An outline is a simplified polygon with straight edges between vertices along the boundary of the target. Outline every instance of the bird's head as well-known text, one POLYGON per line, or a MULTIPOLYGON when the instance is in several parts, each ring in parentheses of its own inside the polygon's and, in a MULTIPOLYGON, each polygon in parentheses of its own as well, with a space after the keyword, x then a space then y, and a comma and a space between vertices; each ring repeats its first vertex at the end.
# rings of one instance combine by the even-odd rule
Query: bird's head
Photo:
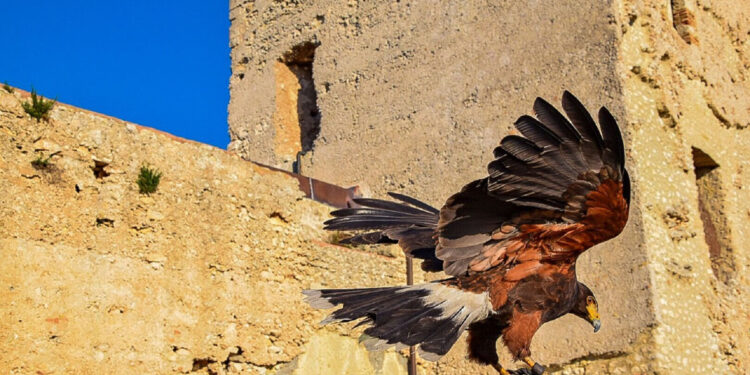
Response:
POLYGON ((576 302, 571 312, 590 323, 594 328, 594 332, 597 332, 601 327, 601 323, 598 308, 598 304, 596 298, 591 290, 585 285, 579 282, 578 285, 578 294, 576 302))

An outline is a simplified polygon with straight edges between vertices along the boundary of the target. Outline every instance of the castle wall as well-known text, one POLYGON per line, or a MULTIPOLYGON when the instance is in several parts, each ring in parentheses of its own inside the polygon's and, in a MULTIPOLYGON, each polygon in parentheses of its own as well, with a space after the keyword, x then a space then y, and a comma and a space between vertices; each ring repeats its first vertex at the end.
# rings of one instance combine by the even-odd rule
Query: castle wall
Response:
POLYGON ((297 102, 288 100, 289 91, 297 92, 302 84, 289 82, 289 66, 311 54, 298 51, 306 45, 313 45, 312 72, 320 118, 320 132, 301 164, 304 174, 344 186, 366 184, 375 197, 392 190, 416 194, 437 206, 466 183, 485 174, 494 148, 519 116, 530 112, 534 97, 541 96, 556 104, 567 88, 593 109, 605 104, 620 118, 623 114, 621 91, 615 70, 617 56, 614 11, 610 2, 594 1, 534 2, 467 2, 397 1, 390 2, 336 1, 232 1, 231 10, 232 76, 230 86, 229 124, 232 138, 230 149, 251 160, 291 170, 299 145, 280 151, 279 144, 291 143, 297 134, 292 135, 286 113, 297 112, 297 102))
MULTIPOLYGON (((231 148, 245 157, 288 168, 297 156, 274 153, 269 142, 285 132, 272 118, 279 105, 270 90, 280 82, 272 67, 287 63, 295 45, 309 43, 315 46, 312 68, 320 116, 320 133, 300 162, 303 173, 342 185, 363 184, 374 197, 393 190, 414 194, 437 205, 471 179, 483 176, 493 148, 510 129, 514 118, 528 112, 536 95, 557 103, 563 88, 575 93, 592 110, 603 104, 612 110, 624 129, 634 190, 630 225, 620 237, 585 254, 579 262, 579 275, 599 296, 609 330, 595 336, 574 330, 576 322, 564 320, 543 329, 534 341, 535 353, 564 373, 620 373, 746 372, 750 347, 748 309, 748 248, 742 240, 749 214, 746 167, 750 121, 748 70, 750 7, 743 3, 688 0, 656 1, 621 0, 612 2, 503 2, 499 4, 404 1, 378 5, 361 2, 233 2, 231 35, 233 68, 230 108, 231 148)), ((447 359, 442 367, 456 371, 447 359)))
POLYGON ((405 373, 406 357, 394 351, 371 354, 357 345, 357 338, 337 326, 319 327, 326 312, 308 309, 301 291, 306 288, 396 285, 405 281, 403 257, 352 250, 328 244, 329 236, 321 227, 331 208, 304 198, 295 178, 256 165, 217 148, 184 140, 127 122, 57 103, 48 122, 37 122, 24 113, 20 103, 30 95, 17 89, 14 95, 0 89, 0 310, 0 374, 230 374, 307 373, 314 365, 354 374, 405 373), (139 194, 136 181, 140 167, 147 164, 163 173, 157 192, 150 195, 139 194), (47 168, 35 168, 30 161, 53 154, 47 168), (95 173, 94 166, 103 166, 103 173, 95 173), (313 361, 303 353, 316 353, 313 361))
POLYGON ((621 27, 620 68, 627 123, 629 153, 632 158, 634 187, 642 215, 645 246, 651 275, 654 310, 657 320, 654 330, 654 370, 660 373, 678 374, 687 372, 746 374, 750 365, 750 313, 747 302, 750 290, 748 263, 750 248, 744 240, 750 211, 748 165, 750 146, 750 85, 748 74, 750 59, 749 27, 750 7, 747 3, 703 1, 627 1, 618 4, 618 23, 621 27))
MULTIPOLYGON (((233 71, 229 112, 233 151, 241 156, 344 185, 364 184, 375 197, 391 189, 413 194, 437 204, 467 181, 483 175, 493 147, 538 95, 557 102, 563 89, 571 90, 593 109, 606 104, 623 125, 634 192, 630 222, 621 236, 582 255, 578 265, 579 277, 597 293, 605 327, 596 335, 580 320, 568 317, 546 325, 533 340, 534 357, 559 374, 622 374, 747 373, 750 360, 750 247, 746 244, 750 181, 750 84, 750 6, 740 3, 688 0, 620 0, 613 2, 542 2, 458 5, 400 1, 385 5, 360 2, 231 2, 233 71), (307 151, 295 167, 298 151, 307 151)), ((403 257, 396 247, 354 250, 325 243, 332 238, 320 228, 330 208, 302 198, 295 179, 245 161, 236 155, 99 114, 57 103, 48 122, 31 121, 20 106, 29 93, 0 91, 0 308, 0 371, 5 373, 74 374, 124 373, 405 374, 405 352, 369 353, 357 343, 358 332, 345 325, 318 327, 325 312, 307 308, 299 293, 306 288, 396 285, 404 283, 403 257), (138 194, 135 178, 144 163, 165 173, 158 191, 150 196, 138 194), (30 161, 53 154, 50 168, 34 168, 30 161)), ((422 374, 494 374, 494 370, 467 362, 463 339, 438 363, 418 362, 422 374)))
MULTIPOLYGON (((320 132, 310 151, 300 158, 301 173, 345 186, 360 184, 370 196, 383 196, 389 190, 415 195, 439 207, 446 198, 473 179, 484 176, 494 148, 503 136, 510 133, 516 117, 531 112, 532 101, 539 95, 558 105, 565 88, 579 97, 593 112, 604 104, 623 120, 624 104, 618 73, 617 38, 620 32, 613 3, 597 1, 531 2, 446 2, 408 1, 382 3, 322 1, 308 2, 253 2, 235 1, 231 3, 232 78, 229 117, 232 150, 246 158, 292 169, 296 153, 274 151, 279 139, 289 139, 289 122, 279 121, 278 113, 289 113, 288 95, 278 95, 279 88, 288 94, 288 75, 279 75, 279 67, 297 59, 303 46, 314 46, 312 73, 320 115, 320 132)), ((533 353, 544 363, 562 364, 580 358, 610 357, 632 352, 655 320, 651 309, 649 277, 638 208, 634 208, 630 225, 620 238, 597 248, 580 258, 578 274, 598 294, 607 327, 596 335, 582 322, 570 317, 546 325, 534 340, 533 353)), ((461 342, 444 363, 464 361, 464 348, 461 342)))

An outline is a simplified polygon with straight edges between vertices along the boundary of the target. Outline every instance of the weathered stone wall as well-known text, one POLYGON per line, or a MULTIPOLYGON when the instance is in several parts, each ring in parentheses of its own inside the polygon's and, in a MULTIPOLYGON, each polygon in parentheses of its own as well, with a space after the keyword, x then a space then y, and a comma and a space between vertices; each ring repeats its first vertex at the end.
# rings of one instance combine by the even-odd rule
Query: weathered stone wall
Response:
POLYGON ((298 46, 315 45, 312 67, 321 129, 311 151, 301 160, 304 174, 344 186, 367 184, 376 197, 392 190, 415 194, 436 205, 469 181, 484 175, 494 147, 519 115, 528 113, 536 95, 557 103, 564 89, 569 89, 589 105, 606 105, 621 118, 623 111, 616 71, 616 28, 613 8, 609 1, 501 2, 397 1, 388 2, 340 1, 234 1, 230 2, 232 60, 231 99, 229 106, 230 149, 249 159, 289 170, 299 147, 299 135, 293 129, 299 105, 288 96, 296 96, 299 86, 283 66, 300 55, 298 46))
MULTIPOLYGON (((357 343, 358 330, 352 332, 348 326, 317 327, 325 314, 302 303, 302 288, 398 285, 404 282, 403 258, 397 248, 357 251, 327 244, 330 235, 320 228, 330 208, 302 198, 296 179, 260 167, 221 150, 63 104, 56 104, 48 123, 32 121, 19 105, 29 94, 18 90, 13 95, 0 90, 0 223, 0 361, 0 372, 14 374, 188 373, 205 374, 405 374, 405 353, 370 353, 357 343), (149 196, 139 194, 135 181, 140 165, 151 165, 164 173, 158 192, 149 196), (30 162, 54 154, 49 167, 37 169, 30 162)), ((457 373, 492 374, 494 370, 466 362, 462 343, 437 365, 419 360, 419 373, 457 373)), ((425 280, 418 271, 416 281, 425 280)))
MULTIPOLYGON (((438 205, 464 183, 483 174, 493 148, 519 114, 528 113, 534 97, 543 96, 556 103, 563 88, 574 92, 592 109, 606 104, 624 126, 634 190, 631 221, 623 236, 582 256, 578 275, 598 293, 607 327, 598 335, 577 331, 575 320, 563 320, 543 329, 533 342, 536 354, 564 373, 747 373, 750 362, 750 313, 748 306, 750 252, 744 240, 750 210, 747 169, 750 117, 749 53, 750 7, 747 3, 699 0, 636 0, 565 2, 502 2, 498 3, 398 1, 387 4, 355 1, 277 2, 231 1, 231 37, 233 69, 229 114, 232 148, 244 157, 289 169, 300 146, 280 154, 271 146, 288 137, 295 121, 276 122, 278 111, 294 111, 293 105, 280 105, 278 89, 295 98, 296 86, 280 85, 284 78, 274 72, 301 45, 316 45, 312 66, 320 118, 320 135, 300 161, 304 173, 342 185, 364 184, 375 197, 391 189, 414 194, 438 205)), ((463 349, 460 343, 438 367, 438 373, 457 373, 463 349)))
MULTIPOLYGON (((62 104, 55 105, 49 122, 32 121, 19 106, 29 95, 17 89, 15 95, 0 90, 0 221, 0 361, 0 372, 14 374, 188 373, 205 374, 405 374, 405 353, 370 353, 357 343, 358 330, 351 333, 348 326, 317 327, 325 312, 311 309, 300 301, 303 288, 393 285, 403 284, 403 260, 397 248, 375 249, 378 253, 348 249, 326 244, 329 235, 320 229, 329 208, 303 198, 295 180, 209 146, 189 142, 146 128, 62 104), (135 181, 139 168, 146 163, 165 173, 157 192, 149 196, 139 194, 135 181), (53 154, 50 166, 37 170, 30 161, 53 154)), ((465 361, 465 343, 459 342, 456 349, 437 364, 419 361, 421 374, 492 374, 494 370, 465 361)), ((643 357, 632 350, 622 355, 588 356, 581 364, 629 369, 643 357)), ((633 347, 643 348, 648 335, 640 334, 633 347)), ((570 320, 573 329, 591 330, 578 321, 570 320)), ((564 335, 571 329, 560 323, 564 335)), ((425 280, 418 271, 416 280, 425 280)))
MULTIPOLYGON (((750 248, 748 244, 750 128, 750 6, 742 2, 623 0, 613 2, 578 2, 439 5, 404 1, 385 5, 360 2, 231 2, 233 71, 230 119, 234 150, 245 157, 287 168, 314 134, 290 125, 320 121, 320 133, 301 165, 305 173, 345 185, 366 182, 373 196, 394 189, 421 196, 436 204, 468 180, 482 175, 492 148, 519 114, 528 112, 535 95, 557 100, 563 88, 572 90, 589 106, 608 105, 625 127, 634 194, 631 221, 621 237, 582 256, 578 275, 598 293, 605 325, 598 335, 577 319, 565 318, 544 327, 534 340, 535 356, 560 374, 621 374, 748 373, 750 366, 750 248), (306 59, 316 44, 312 65, 318 112, 311 111, 310 96, 300 99, 294 93, 311 85, 306 59)), ((295 180, 244 161, 230 153, 69 106, 57 104, 49 122, 32 122, 19 106, 29 93, 0 91, 0 293, 0 372, 13 374, 190 373, 311 374, 405 374, 403 352, 367 353, 347 326, 317 327, 325 312, 309 309, 299 298, 303 288, 390 285, 403 284, 403 259, 395 248, 375 253, 328 245, 321 224, 330 209, 302 198, 295 180), (157 194, 138 195, 135 179, 144 162, 165 172, 157 194), (55 153, 51 166, 37 170, 30 161, 55 153)), ((467 363, 463 341, 437 364, 419 362, 422 374, 492 374, 494 370, 467 363)))
POLYGON ((660 373, 716 373, 747 374, 750 369, 750 308, 747 302, 750 297, 750 247, 747 243, 747 222, 750 217, 750 176, 748 172, 750 156, 750 77, 750 5, 746 2, 624 0, 618 4, 620 67, 635 188, 645 231, 645 245, 652 282, 653 306, 657 321, 653 333, 655 353, 653 368, 660 373), (707 173, 703 153, 713 159, 714 168, 707 173), (707 235, 704 228, 708 224, 715 229, 716 235, 707 235), (699 200, 701 194, 705 213, 702 218, 699 200), (709 243, 715 247, 712 257, 709 243))
POLYGON ((320 227, 330 208, 303 198, 294 178, 258 167, 227 152, 206 145, 181 141, 165 134, 62 104, 55 105, 49 123, 32 121, 19 104, 29 93, 0 91, 0 282, 0 374, 115 374, 336 373, 365 374, 405 372, 405 357, 395 352, 370 354, 340 327, 321 329, 316 324, 325 314, 308 308, 302 301, 302 288, 365 285, 394 285, 404 282, 404 260, 325 244, 328 235, 320 227), (142 164, 148 164, 164 172, 157 192, 149 196, 139 194, 135 181, 142 164), (30 164, 39 155, 53 155, 50 166, 38 170, 30 164), (100 179, 92 169, 97 161, 106 165, 100 179))
MULTIPOLYGON (((357 184, 368 186, 372 196, 383 196, 389 189, 414 195, 438 205, 467 182, 486 174, 486 165, 492 158, 492 151, 519 115, 529 113, 535 96, 543 96, 557 104, 564 89, 571 90, 593 109, 605 104, 620 118, 625 116, 617 69, 617 39, 619 32, 613 3, 598 1, 529 2, 503 1, 490 6, 485 2, 445 2, 409 1, 382 3, 323 1, 307 2, 235 1, 231 2, 231 37, 233 69, 229 117, 232 149, 246 158, 290 169, 295 153, 273 151, 280 139, 289 139, 289 122, 279 121, 278 113, 289 113, 289 75, 277 74, 299 45, 316 44, 312 66, 320 116, 320 133, 311 151, 301 159, 303 173, 345 186, 357 184)), ((624 235, 582 257, 578 267, 581 280, 593 287, 601 303, 606 328, 596 335, 576 318, 568 317, 546 325, 534 340, 534 354, 541 362, 562 364, 583 357, 613 357, 629 351, 654 322, 649 295, 649 277, 637 206, 624 235)), ((461 343, 450 354, 458 361, 466 355, 461 343)), ((444 374, 457 371, 446 365, 444 374)))

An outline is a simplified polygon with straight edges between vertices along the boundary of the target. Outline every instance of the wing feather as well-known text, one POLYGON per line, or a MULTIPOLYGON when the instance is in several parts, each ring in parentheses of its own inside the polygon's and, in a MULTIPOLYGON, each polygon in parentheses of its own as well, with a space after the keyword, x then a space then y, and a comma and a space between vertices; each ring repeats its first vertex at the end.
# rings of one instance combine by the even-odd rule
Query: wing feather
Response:
POLYGON ((559 137, 540 122, 534 118, 528 115, 523 115, 516 121, 515 126, 521 133, 525 137, 536 144, 539 148, 552 147, 557 147, 563 141, 559 137))
POLYGON ((435 248, 437 241, 435 237, 435 233, 439 217, 439 210, 430 206, 425 203, 402 194, 394 193, 388 193, 394 198, 401 202, 364 198, 358 198, 353 201, 358 207, 340 209, 332 212, 333 218, 325 222, 324 230, 351 231, 362 231, 340 241, 340 243, 354 245, 398 243, 405 253, 422 260, 422 270, 430 272, 435 272, 443 270, 443 261, 435 257, 435 248))
POLYGON ((562 139, 575 139, 576 141, 580 141, 582 137, 578 131, 557 109, 542 98, 537 98, 534 103, 533 107, 534 111, 541 122, 543 123, 559 137, 562 139))
POLYGON ((610 150, 616 155, 615 163, 624 168, 625 158, 623 140, 618 126, 616 121, 609 111, 604 107, 602 107, 599 112, 599 122, 602 129, 604 143, 606 144, 606 148, 610 150))
POLYGON ((537 119, 524 115, 514 123, 522 136, 511 135, 504 137, 494 152, 496 159, 488 165, 488 177, 471 183, 449 199, 441 210, 437 229, 438 241, 435 255, 444 261, 446 273, 457 276, 473 272, 481 272, 499 265, 507 268, 506 280, 516 280, 535 273, 542 262, 574 259, 585 249, 619 234, 626 222, 630 191, 630 183, 625 166, 623 139, 614 117, 603 107, 599 112, 600 131, 590 114, 576 97, 565 91, 562 102, 567 118, 545 100, 538 98, 533 107, 537 119))

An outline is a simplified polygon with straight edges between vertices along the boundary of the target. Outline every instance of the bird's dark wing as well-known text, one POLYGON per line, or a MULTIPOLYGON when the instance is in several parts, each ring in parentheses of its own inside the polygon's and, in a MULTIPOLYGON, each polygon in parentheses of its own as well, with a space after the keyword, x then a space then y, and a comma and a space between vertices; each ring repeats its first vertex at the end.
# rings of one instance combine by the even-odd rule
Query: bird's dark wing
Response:
POLYGON ((434 272, 442 270, 443 262, 435 257, 436 233, 439 210, 428 205, 414 198, 399 193, 388 193, 397 201, 363 198, 353 199, 358 207, 336 210, 331 213, 335 218, 326 221, 324 229, 329 230, 358 231, 366 231, 354 235, 341 241, 341 243, 357 245, 385 243, 398 243, 405 253, 422 260, 422 270, 434 272))
POLYGON ((566 91, 561 99, 567 118, 540 97, 533 103, 536 117, 522 116, 514 124, 522 136, 508 135, 494 151, 496 159, 488 165, 489 176, 466 185, 460 192, 450 197, 440 212, 436 256, 444 261, 445 272, 452 275, 483 271, 501 264, 508 266, 507 280, 519 279, 539 271, 543 262, 574 259, 585 249, 620 234, 627 221, 630 190, 630 182, 625 166, 624 145, 618 125, 607 109, 602 107, 599 112, 599 128, 579 100, 566 91))

